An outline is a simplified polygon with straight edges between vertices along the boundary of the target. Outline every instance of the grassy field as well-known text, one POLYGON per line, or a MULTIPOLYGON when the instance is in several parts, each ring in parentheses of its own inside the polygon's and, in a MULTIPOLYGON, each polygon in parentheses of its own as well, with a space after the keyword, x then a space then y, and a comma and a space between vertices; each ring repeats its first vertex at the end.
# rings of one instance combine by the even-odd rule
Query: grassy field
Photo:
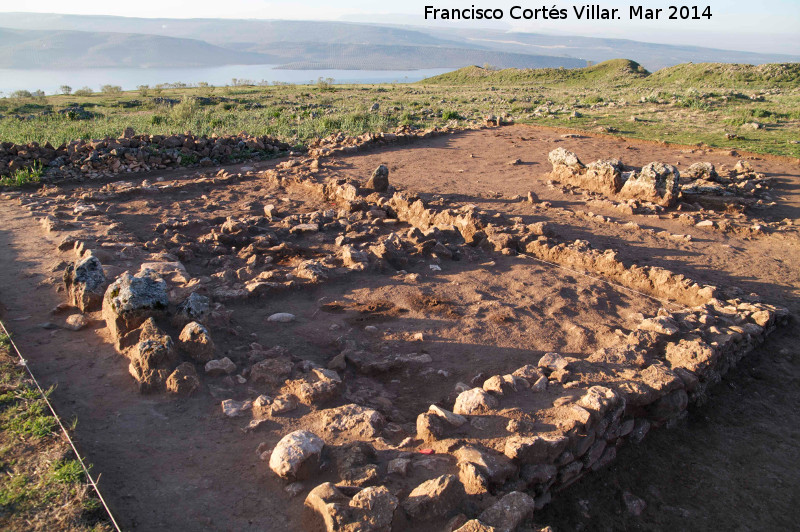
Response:
POLYGON ((680 144, 695 144, 798 157, 800 149, 800 64, 754 66, 713 64, 683 64, 651 74, 630 60, 614 60, 583 69, 500 70, 471 67, 409 85, 335 85, 325 80, 313 85, 296 85, 154 88, 125 92, 109 91, 90 94, 0 99, 0 141, 53 143, 118 135, 129 125, 138 133, 165 134, 175 133, 218 134, 246 133, 273 136, 295 145, 340 131, 350 134, 389 130, 406 123, 420 127, 475 124, 490 114, 509 117, 517 122, 563 127, 680 144))
POLYGON ((106 523, 104 510, 87 483, 84 473, 43 399, 23 368, 16 364, 16 359, 11 356, 9 338, 0 333, 0 474, 0 529, 9 531, 52 530, 83 532, 112 530, 106 523))

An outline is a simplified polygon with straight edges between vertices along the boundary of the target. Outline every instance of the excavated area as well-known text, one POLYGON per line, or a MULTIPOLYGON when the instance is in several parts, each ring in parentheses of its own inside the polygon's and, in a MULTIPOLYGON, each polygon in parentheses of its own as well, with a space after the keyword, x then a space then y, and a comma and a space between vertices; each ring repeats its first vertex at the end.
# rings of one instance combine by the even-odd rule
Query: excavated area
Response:
MULTIPOLYGON (((63 418, 78 417, 77 443, 102 477, 100 485, 124 528, 147 530, 302 530, 322 527, 325 515, 343 527, 357 522, 403 530, 456 529, 471 518, 502 527, 494 504, 511 492, 522 528, 597 526, 689 526, 689 516, 652 505, 645 514, 625 517, 623 490, 656 499, 630 480, 610 497, 579 492, 583 485, 614 476, 657 432, 660 452, 697 411, 713 418, 719 379, 747 355, 760 359, 765 340, 787 387, 798 376, 793 315, 798 309, 798 164, 794 161, 574 135, 548 129, 517 126, 422 136, 403 146, 357 140, 337 149, 334 138, 312 158, 299 157, 196 173, 174 170, 2 195, 2 315, 37 375, 57 387, 53 397, 63 418), (668 206, 616 198, 566 183, 551 167, 547 154, 561 146, 585 160, 616 158, 636 167, 663 160, 682 171, 696 162, 712 162, 721 176, 713 185, 683 180, 680 199, 668 206), (166 304, 138 311, 158 327, 156 337, 141 321, 115 320, 106 286, 128 273, 164 281, 166 304), (279 440, 298 429, 318 435, 326 446, 302 469, 279 476, 270 469, 279 440), (76 278, 62 273, 89 260, 101 263, 105 279, 95 299, 76 293, 76 278), (175 346, 169 360, 147 369, 142 344, 168 335, 175 346), (180 340, 189 321, 201 323, 214 343, 210 354, 180 340), (380 511, 364 511, 356 493, 369 488, 380 511), (184 303, 191 297, 205 297, 206 309, 192 314, 184 303), (370 174, 381 164, 388 170, 388 188, 370 174), (440 485, 421 498, 418 486, 434 478, 440 485)), ((775 452, 777 482, 790 482, 793 470, 791 445, 775 452)), ((774 527, 794 511, 789 494, 774 497, 774 527)), ((772 433, 752 430, 741 445, 756 445, 772 433)), ((653 462, 671 463, 668 451, 653 462)), ((749 486, 754 497, 768 486, 749 486)))

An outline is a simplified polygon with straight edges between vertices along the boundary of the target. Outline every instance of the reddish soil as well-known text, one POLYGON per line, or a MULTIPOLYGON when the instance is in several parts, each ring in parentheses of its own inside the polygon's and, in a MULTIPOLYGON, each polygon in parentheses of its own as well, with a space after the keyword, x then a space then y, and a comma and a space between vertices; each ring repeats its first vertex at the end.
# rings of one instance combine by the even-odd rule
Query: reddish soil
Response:
MULTIPOLYGON (((44 322, 62 323, 65 316, 49 312, 64 299, 56 290, 66 261, 75 260, 73 252, 51 252, 64 234, 45 236, 27 211, 11 201, 3 201, 0 217, 0 312, 42 383, 58 385, 52 397, 64 419, 77 418, 76 441, 101 478, 100 485, 123 528, 145 530, 302 530, 301 497, 292 499, 254 451, 261 441, 273 446, 288 430, 319 426, 319 416, 303 408, 250 434, 240 432, 246 421, 223 418, 212 387, 187 399, 139 394, 123 357, 112 349, 102 324, 77 332, 41 327, 44 322)), ((227 304, 232 324, 213 330, 219 353, 240 362, 251 342, 283 346, 302 357, 324 365, 341 351, 340 336, 375 351, 431 354, 436 372, 414 372, 353 381, 345 392, 387 407, 395 424, 412 433, 415 416, 429 404, 447 398, 456 382, 511 371, 551 350, 579 357, 617 341, 617 328, 628 332, 643 315, 652 316, 661 305, 652 299, 586 276, 526 258, 476 252, 456 261, 439 262, 443 271, 431 271, 430 260, 409 263, 408 274, 356 274, 263 298, 258 305, 236 300, 227 304), (291 312, 299 318, 290 328, 264 322, 274 312, 291 312), (380 328, 378 337, 363 329, 367 324, 380 328)), ((770 194, 777 205, 754 212, 761 223, 792 222, 766 234, 730 233, 684 225, 674 215, 628 215, 578 192, 547 184, 548 153, 559 145, 578 154, 585 161, 614 157, 634 166, 660 160, 684 168, 699 160, 733 168, 739 157, 718 151, 681 150, 659 145, 599 137, 563 138, 558 130, 517 126, 456 134, 334 159, 323 173, 365 180, 379 163, 389 166, 391 184, 442 205, 473 205, 530 223, 546 220, 563 239, 583 239, 600 249, 613 248, 624 262, 664 267, 703 283, 755 293, 766 302, 785 306, 798 317, 800 294, 800 168, 796 161, 775 158, 750 160, 756 170, 776 180, 770 194), (521 201, 531 191, 550 206, 521 201)), ((797 463, 800 387, 799 332, 795 322, 777 332, 712 391, 710 400, 673 429, 656 431, 638 446, 623 446, 614 465, 555 495, 552 503, 536 514, 535 521, 561 530, 584 529, 788 529, 800 519, 797 463), (629 515, 621 501, 626 490, 648 502, 640 517, 629 515)), ((177 195, 169 193, 109 202, 102 218, 120 225, 82 223, 74 227, 85 234, 121 233, 141 242, 151 240, 156 225, 172 217, 211 219, 252 214, 271 202, 291 213, 309 213, 327 207, 299 187, 280 190, 250 178, 227 186, 190 187, 177 195)), ((185 260, 189 275, 198 278, 245 265, 185 260)), ((301 237, 309 256, 323 256, 334 247, 328 236, 301 237)), ((119 258, 109 251, 103 264, 137 270, 146 253, 119 258)), ((143 177, 185 180, 179 172, 135 176, 138 183, 143 177)), ((238 387, 230 396, 248 396, 247 387, 238 387)), ((78 184, 63 187, 65 195, 78 191, 78 184)), ((274 270, 296 265, 289 257, 274 270)), ((314 482, 336 479, 330 471, 314 482)), ((413 474, 407 481, 410 486, 422 479, 413 474)), ((101 185, 82 186, 87 193, 101 185)))

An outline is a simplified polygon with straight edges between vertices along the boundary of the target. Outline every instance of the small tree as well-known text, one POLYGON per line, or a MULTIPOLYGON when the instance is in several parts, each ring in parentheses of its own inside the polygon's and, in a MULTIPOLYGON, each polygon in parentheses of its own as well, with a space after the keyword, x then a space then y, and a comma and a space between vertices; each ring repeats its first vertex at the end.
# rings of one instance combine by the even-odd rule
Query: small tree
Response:
POLYGON ((72 93, 72 89, 70 86, 66 85, 62 85, 61 87, 60 85, 60 92, 65 95, 69 95, 72 93))
POLYGON ((140 85, 136 87, 142 97, 147 97, 150 88, 149 85, 140 85))

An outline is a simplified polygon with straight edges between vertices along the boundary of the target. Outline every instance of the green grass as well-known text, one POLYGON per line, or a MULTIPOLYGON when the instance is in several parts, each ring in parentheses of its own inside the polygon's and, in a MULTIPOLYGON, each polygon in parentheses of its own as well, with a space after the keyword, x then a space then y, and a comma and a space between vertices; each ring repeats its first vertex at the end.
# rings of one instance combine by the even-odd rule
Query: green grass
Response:
POLYGON ((424 128, 457 124, 466 126, 481 123, 486 115, 507 116, 515 122, 556 126, 588 131, 616 128, 621 136, 691 145, 702 143, 715 147, 800 157, 800 146, 790 142, 800 140, 800 89, 798 65, 681 65, 650 74, 634 61, 615 60, 582 69, 496 70, 472 66, 409 85, 333 85, 327 80, 308 85, 252 85, 183 87, 179 85, 111 94, 105 93, 58 95, 34 100, 0 99, 0 140, 20 143, 35 142, 57 145, 75 139, 118 137, 129 125, 138 133, 165 135, 189 131, 201 135, 246 133, 273 136, 295 147, 340 131, 350 135, 391 130, 402 124, 424 128), (755 132, 740 127, 755 120, 766 127, 755 132), (12 116, 25 106, 25 115, 33 117, 22 121, 12 116), (88 118, 80 112, 64 113, 59 111, 78 108, 93 114, 88 118), (370 111, 374 103, 380 103, 379 111, 370 111), (739 135, 739 139, 727 139, 726 134, 739 135))
POLYGON ((12 531, 32 530, 34 525, 36 530, 110 531, 102 505, 90 490, 84 470, 60 432, 56 419, 51 414, 43 398, 22 367, 16 364, 10 353, 8 336, 0 335, 0 529, 12 531))
POLYGON ((21 187, 38 183, 44 172, 42 165, 36 160, 32 166, 18 169, 10 177, 0 178, 0 186, 21 187))

